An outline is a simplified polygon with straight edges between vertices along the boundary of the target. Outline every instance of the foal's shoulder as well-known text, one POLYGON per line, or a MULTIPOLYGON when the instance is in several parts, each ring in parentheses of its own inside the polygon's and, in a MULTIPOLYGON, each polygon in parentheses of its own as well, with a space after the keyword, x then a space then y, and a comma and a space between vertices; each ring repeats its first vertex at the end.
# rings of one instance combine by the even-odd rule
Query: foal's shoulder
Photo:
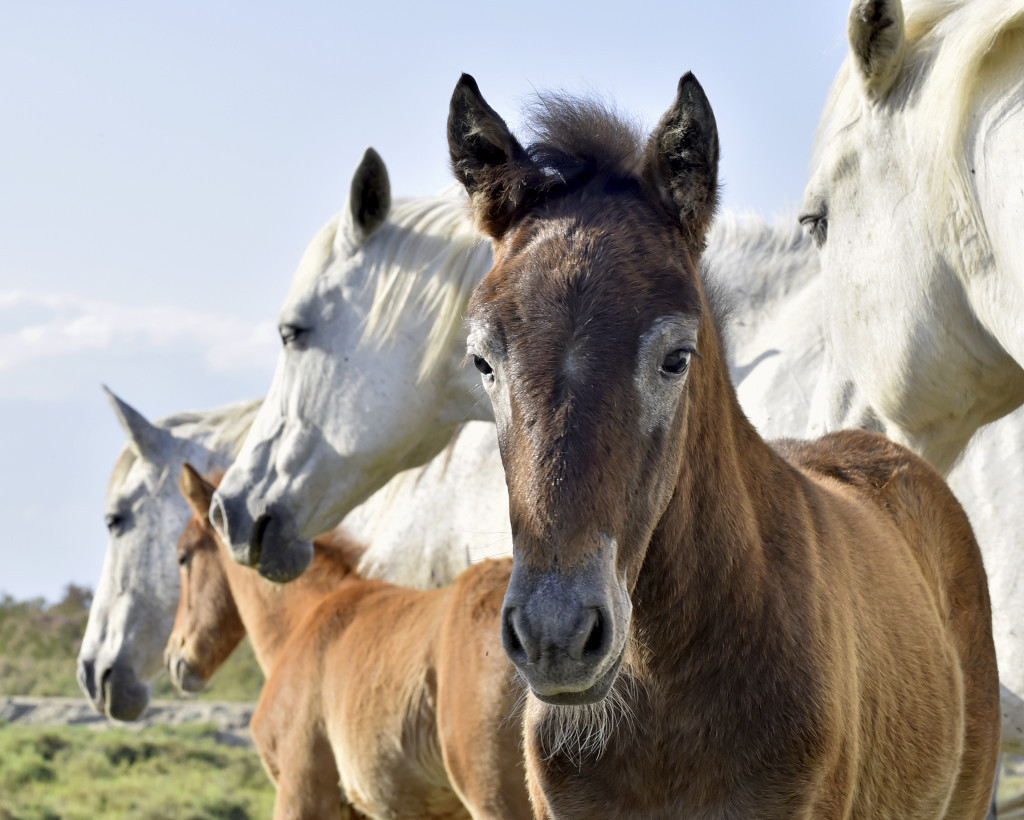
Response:
POLYGON ((860 429, 848 429, 834 432, 813 440, 779 439, 770 444, 787 461, 803 471, 830 478, 842 484, 867 490, 873 494, 897 484, 945 485, 943 479, 927 462, 907 448, 877 433, 860 429))

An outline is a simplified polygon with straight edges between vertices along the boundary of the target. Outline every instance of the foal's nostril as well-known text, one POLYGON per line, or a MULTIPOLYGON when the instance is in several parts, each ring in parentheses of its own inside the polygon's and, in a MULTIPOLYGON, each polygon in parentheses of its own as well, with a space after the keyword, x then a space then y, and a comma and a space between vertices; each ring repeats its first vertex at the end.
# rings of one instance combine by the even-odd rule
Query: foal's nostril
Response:
POLYGON ((522 642, 516 626, 515 617, 517 610, 511 609, 505 611, 502 621, 501 630, 502 643, 506 653, 513 662, 518 664, 525 663, 529 660, 527 651, 522 642))
POLYGON ((601 610, 593 610, 593 622, 582 651, 583 656, 604 654, 605 647, 605 630, 604 628, 605 620, 602 614, 601 610))

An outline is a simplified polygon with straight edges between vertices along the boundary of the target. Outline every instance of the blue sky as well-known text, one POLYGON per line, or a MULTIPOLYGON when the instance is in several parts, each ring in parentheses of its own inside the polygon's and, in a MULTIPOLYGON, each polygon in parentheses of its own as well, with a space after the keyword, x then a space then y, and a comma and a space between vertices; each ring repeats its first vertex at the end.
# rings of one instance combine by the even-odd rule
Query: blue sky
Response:
POLYGON ((814 131, 832 77, 845 55, 846 3, 797 0, 784 4, 741 2, 456 3, 64 2, 39 2, 4 5, 0 16, 0 324, 0 512, 5 524, 0 592, 55 599, 68 582, 95 585, 104 551, 103 500, 107 480, 124 438, 98 386, 105 382, 150 418, 261 395, 269 384, 278 345, 273 321, 301 252, 314 233, 343 204, 352 172, 366 146, 373 145, 387 162, 395 194, 428 194, 449 183, 444 130, 449 97, 461 71, 473 73, 487 99, 516 129, 520 107, 535 89, 598 92, 651 125, 669 105, 682 72, 694 71, 714 106, 722 142, 723 204, 733 210, 793 218, 805 185, 814 131))

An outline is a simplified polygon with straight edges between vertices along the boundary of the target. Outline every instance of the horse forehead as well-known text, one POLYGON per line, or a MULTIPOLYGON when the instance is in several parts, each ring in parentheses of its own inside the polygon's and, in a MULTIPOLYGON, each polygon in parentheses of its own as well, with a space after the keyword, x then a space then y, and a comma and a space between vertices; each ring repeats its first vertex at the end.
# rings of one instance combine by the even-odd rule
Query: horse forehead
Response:
POLYGON ((684 284, 688 274, 678 249, 666 232, 650 226, 630 208, 616 207, 581 217, 576 215, 538 220, 527 224, 508 240, 473 301, 470 312, 475 319, 483 315, 489 325, 522 326, 529 332, 561 332, 567 339, 576 337, 583 329, 610 331, 614 329, 634 331, 653 322, 657 313, 678 310, 674 297, 688 290, 684 284))

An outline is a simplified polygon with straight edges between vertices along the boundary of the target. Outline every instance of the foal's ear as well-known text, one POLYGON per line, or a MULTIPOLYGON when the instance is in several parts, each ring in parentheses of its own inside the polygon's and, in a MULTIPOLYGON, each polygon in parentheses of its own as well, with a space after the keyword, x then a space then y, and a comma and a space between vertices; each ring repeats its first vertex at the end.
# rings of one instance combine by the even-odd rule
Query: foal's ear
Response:
POLYGON ((391 191, 388 173, 384 162, 380 156, 372 147, 368 147, 352 179, 348 204, 354 236, 357 241, 362 242, 375 232, 386 219, 390 211, 391 203, 391 191))
POLYGON ((903 10, 900 0, 854 0, 851 7, 847 31, 853 60, 867 96, 874 101, 880 101, 887 95, 903 66, 906 42, 903 10))
POLYGON ((644 158, 644 174, 658 189, 665 203, 676 217, 682 231, 694 244, 702 244, 718 205, 718 178, 719 144, 716 122, 709 102, 701 86, 689 71, 680 79, 675 102, 662 118, 649 140, 644 158))
POLYGON ((182 469, 180 487, 182 494, 195 514, 202 520, 207 520, 213 495, 216 489, 212 484, 206 481, 190 463, 184 462, 182 469))
POLYGON ((531 182, 540 176, 527 154, 502 119, 483 98, 473 76, 462 74, 451 99, 447 130, 451 165, 455 176, 468 192, 477 227, 495 239, 500 239, 511 223, 531 182))

